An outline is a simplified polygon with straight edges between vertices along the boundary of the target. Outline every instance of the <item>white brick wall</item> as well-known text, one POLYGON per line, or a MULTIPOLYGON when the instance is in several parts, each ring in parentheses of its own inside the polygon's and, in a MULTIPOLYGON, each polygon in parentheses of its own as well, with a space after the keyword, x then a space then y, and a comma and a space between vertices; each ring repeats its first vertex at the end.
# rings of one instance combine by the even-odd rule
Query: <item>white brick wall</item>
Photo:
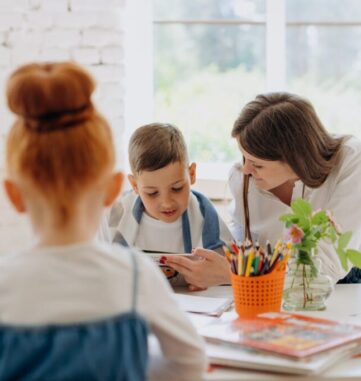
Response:
MULTIPOLYGON (((99 86, 94 96, 94 101, 112 125, 117 146, 120 152, 118 156, 122 156, 121 144, 124 133, 124 40, 123 19, 125 0, 0 0, 0 158, 0 176, 2 181, 3 145, 4 137, 13 118, 5 106, 4 88, 8 74, 21 64, 33 61, 53 61, 74 60, 86 66, 95 77, 99 86)), ((26 219, 21 216, 17 216, 7 201, 1 186, 0 193, 0 254, 15 249, 22 247, 30 242, 31 232, 26 219)))

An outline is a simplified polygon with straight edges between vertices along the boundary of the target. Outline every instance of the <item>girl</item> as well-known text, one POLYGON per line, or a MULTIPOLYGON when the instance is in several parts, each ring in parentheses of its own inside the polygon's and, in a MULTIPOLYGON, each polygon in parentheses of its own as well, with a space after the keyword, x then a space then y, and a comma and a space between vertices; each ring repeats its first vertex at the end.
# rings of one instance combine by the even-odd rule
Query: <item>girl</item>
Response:
POLYGON ((7 139, 7 160, 8 177, 5 181, 6 192, 17 211, 28 213, 38 241, 35 247, 15 255, 2 257, 0 264, 0 321, 4 325, 0 339, 3 353, 0 357, 0 379, 54 379, 139 380, 145 378, 147 324, 159 340, 164 356, 156 362, 152 357, 148 375, 153 380, 197 380, 201 378, 205 363, 202 341, 172 298, 168 284, 158 269, 142 255, 122 247, 96 243, 94 239, 104 207, 110 206, 118 194, 122 181, 122 173, 114 173, 115 153, 109 125, 93 106, 91 99, 95 84, 87 72, 74 63, 27 64, 14 72, 9 80, 7 90, 8 105, 17 117, 7 139), (36 335, 45 333, 49 335, 37 340, 36 335), (24 350, 23 337, 27 337, 26 345, 29 351, 24 350), (75 336, 76 347, 69 345, 75 336), (42 326, 42 330, 36 331, 36 326, 42 326))

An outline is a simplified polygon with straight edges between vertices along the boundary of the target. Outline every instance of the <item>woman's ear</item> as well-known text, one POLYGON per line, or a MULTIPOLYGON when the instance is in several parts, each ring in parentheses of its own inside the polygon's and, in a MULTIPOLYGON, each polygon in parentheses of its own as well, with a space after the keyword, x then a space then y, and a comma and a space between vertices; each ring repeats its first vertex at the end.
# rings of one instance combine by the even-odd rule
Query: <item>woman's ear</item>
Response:
POLYGON ((137 183, 136 179, 135 179, 134 175, 130 174, 128 176, 128 180, 132 188, 135 192, 135 193, 139 194, 137 183))
POLYGON ((17 185, 12 181, 8 179, 5 179, 3 184, 7 195, 10 201, 16 210, 17 212, 22 213, 26 212, 26 210, 25 203, 23 198, 22 193, 17 185))
POLYGON ((122 172, 116 172, 116 173, 112 175, 109 181, 106 192, 106 196, 104 202, 104 206, 107 207, 112 205, 115 200, 118 196, 122 187, 124 176, 122 172))
POLYGON ((190 178, 190 182, 192 186, 195 183, 196 179, 196 163, 192 162, 188 169, 190 178))

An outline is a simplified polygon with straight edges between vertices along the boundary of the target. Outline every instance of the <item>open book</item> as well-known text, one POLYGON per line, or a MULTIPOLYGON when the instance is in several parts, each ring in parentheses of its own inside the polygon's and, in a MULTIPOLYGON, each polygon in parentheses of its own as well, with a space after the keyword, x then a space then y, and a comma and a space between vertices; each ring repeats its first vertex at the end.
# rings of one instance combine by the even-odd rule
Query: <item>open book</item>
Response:
POLYGON ((185 294, 173 294, 178 304, 183 311, 188 312, 203 314, 211 316, 219 316, 232 305, 234 299, 230 298, 208 297, 200 296, 185 294))
POLYGON ((227 321, 217 320, 201 328, 200 333, 206 340, 212 343, 226 343, 233 346, 252 348, 260 351, 264 351, 274 355, 282 356, 297 360, 303 360, 308 357, 338 347, 354 342, 361 343, 361 327, 329 320, 310 317, 296 314, 281 312, 273 312, 271 313, 264 313, 249 319, 238 319, 231 321, 227 321))

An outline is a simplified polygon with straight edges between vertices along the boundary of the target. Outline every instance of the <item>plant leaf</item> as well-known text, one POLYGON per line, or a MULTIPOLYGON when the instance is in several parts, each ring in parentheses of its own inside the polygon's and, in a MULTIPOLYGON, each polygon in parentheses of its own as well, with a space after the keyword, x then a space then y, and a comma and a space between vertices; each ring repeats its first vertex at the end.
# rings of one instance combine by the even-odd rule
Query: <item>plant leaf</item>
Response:
POLYGON ((352 232, 351 231, 347 231, 340 236, 338 240, 338 248, 345 248, 348 244, 352 236, 352 232))
POLYGON ((292 221, 292 222, 296 219, 298 219, 298 217, 297 217, 293 214, 284 214, 279 217, 279 218, 280 221, 285 222, 292 221))
POLYGON ((341 264, 343 269, 347 271, 348 268, 347 263, 347 255, 345 251, 343 249, 339 248, 336 251, 340 259, 341 264))
POLYGON ((294 212, 295 214, 300 216, 307 217, 311 216, 312 212, 312 207, 310 203, 300 198, 298 198, 291 203, 291 208, 294 212))
POLYGON ((328 218, 325 211, 321 210, 314 215, 311 220, 312 224, 317 225, 319 225, 328 221, 328 218))
POLYGON ((351 263, 355 266, 359 268, 361 268, 361 252, 352 249, 348 249, 347 251, 346 249, 346 254, 351 263))

